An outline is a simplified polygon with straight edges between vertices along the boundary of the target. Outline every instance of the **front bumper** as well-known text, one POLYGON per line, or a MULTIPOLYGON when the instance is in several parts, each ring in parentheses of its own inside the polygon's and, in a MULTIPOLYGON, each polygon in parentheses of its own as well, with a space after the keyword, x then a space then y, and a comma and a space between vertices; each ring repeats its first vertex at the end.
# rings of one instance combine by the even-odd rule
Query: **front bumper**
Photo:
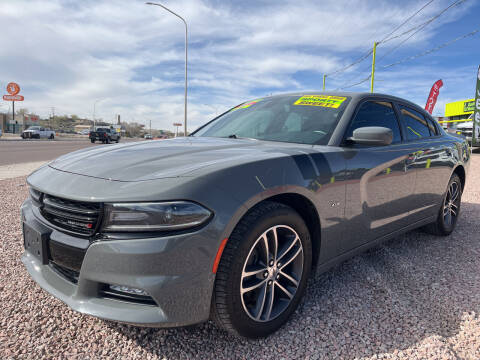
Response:
POLYGON ((34 132, 24 131, 26 132, 22 132, 21 136, 23 139, 27 139, 39 137, 39 134, 33 133, 34 132))
MULTIPOLYGON (((162 327, 182 326, 202 322, 209 318, 214 276, 211 270, 217 248, 211 245, 217 242, 212 236, 212 230, 208 225, 193 233, 171 236, 135 239, 95 241, 87 244, 76 283, 56 271, 50 255, 48 261, 43 261, 36 256, 31 249, 24 252, 22 260, 33 279, 45 290, 65 303, 74 310, 100 318, 143 326, 162 327), (145 290, 154 301, 155 305, 143 304, 106 297, 101 290, 106 284, 119 285, 145 290)), ((57 231, 42 218, 37 207, 28 199, 21 207, 22 222, 41 233, 46 242, 54 242, 73 247, 78 243, 85 244, 85 239, 73 237, 57 231)))

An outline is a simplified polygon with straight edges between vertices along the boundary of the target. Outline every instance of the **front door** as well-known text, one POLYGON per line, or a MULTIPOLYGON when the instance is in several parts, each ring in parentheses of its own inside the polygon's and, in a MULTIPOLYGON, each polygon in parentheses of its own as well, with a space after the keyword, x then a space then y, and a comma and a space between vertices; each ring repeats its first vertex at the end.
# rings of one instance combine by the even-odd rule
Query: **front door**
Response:
POLYGON ((388 146, 375 146, 355 145, 345 146, 346 167, 347 175, 345 217, 345 231, 342 243, 343 251, 347 251, 395 231, 407 225, 410 206, 415 190, 416 175, 410 161, 413 155, 410 147, 404 143, 402 133, 394 106, 391 102, 380 100, 367 100, 360 104, 346 134, 346 138, 352 136, 354 130, 361 127, 376 126, 390 128, 393 133, 393 143, 388 146))

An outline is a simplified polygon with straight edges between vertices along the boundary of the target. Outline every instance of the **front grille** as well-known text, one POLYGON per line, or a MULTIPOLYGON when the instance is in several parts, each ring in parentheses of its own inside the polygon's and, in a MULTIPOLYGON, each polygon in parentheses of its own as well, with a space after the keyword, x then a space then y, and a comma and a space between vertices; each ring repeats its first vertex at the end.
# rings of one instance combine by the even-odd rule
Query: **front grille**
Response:
POLYGON ((92 203, 69 200, 53 196, 44 193, 41 199, 41 204, 40 211, 43 217, 53 224, 69 232, 86 236, 91 236, 95 233, 101 221, 102 209, 102 203, 92 203))

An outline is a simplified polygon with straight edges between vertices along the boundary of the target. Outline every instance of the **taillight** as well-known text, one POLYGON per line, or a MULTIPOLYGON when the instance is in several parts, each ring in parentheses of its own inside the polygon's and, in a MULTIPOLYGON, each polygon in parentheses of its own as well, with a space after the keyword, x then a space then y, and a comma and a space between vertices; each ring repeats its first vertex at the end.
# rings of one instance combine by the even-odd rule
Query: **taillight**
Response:
POLYGON ((107 137, 107 134, 105 133, 102 135, 105 137, 107 137))

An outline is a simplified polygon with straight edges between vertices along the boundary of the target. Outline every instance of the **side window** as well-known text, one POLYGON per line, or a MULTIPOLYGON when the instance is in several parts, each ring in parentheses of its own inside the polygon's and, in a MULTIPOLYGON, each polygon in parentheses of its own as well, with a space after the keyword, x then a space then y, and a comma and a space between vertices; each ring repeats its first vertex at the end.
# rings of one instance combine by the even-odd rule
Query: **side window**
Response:
POLYGON ((427 125, 427 121, 424 116, 420 113, 405 106, 401 105, 399 106, 406 129, 407 140, 416 140, 430 136, 430 131, 427 125))
POLYGON ((391 129, 393 133, 393 139, 392 143, 396 143, 401 142, 401 135, 398 121, 391 102, 380 101, 368 101, 363 103, 349 127, 346 136, 347 138, 353 136, 353 131, 362 127, 372 127, 370 126, 385 127, 391 129))
POLYGON ((45 131, 45 129, 44 128, 40 128, 40 131, 45 131))

